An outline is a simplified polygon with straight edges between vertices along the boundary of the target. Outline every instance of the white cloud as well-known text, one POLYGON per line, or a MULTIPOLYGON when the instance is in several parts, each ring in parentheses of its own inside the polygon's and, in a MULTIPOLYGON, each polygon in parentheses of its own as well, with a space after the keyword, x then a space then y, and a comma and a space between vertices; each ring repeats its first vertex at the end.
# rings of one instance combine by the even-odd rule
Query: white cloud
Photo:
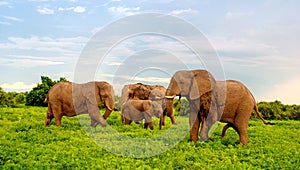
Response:
POLYGON ((85 7, 80 6, 76 6, 78 7, 75 7, 73 11, 77 13, 82 13, 86 11, 85 7))
POLYGON ((32 88, 36 86, 36 84, 26 84, 23 82, 16 82, 12 84, 5 83, 0 85, 4 90, 9 92, 12 91, 19 91, 17 92, 24 91, 28 91, 32 89, 32 88))
POLYGON ((13 21, 20 22, 22 21, 22 19, 10 16, 1 15, 2 18, 13 21))
POLYGON ((72 11, 76 13, 84 13, 86 10, 86 8, 81 6, 78 6, 74 7, 70 7, 66 8, 60 7, 57 9, 60 11, 72 11))
POLYGON ((38 7, 37 11, 38 13, 47 15, 54 14, 54 10, 46 7, 38 7))
POLYGON ((15 56, 11 55, 13 56, 9 56, 3 59, 1 59, 0 65, 5 66, 13 66, 21 68, 30 68, 40 66, 59 65, 65 64, 63 60, 66 60, 66 58, 60 57, 45 57, 27 56, 15 56))
POLYGON ((0 21, 0 25, 11 25, 11 23, 3 21, 0 21))
POLYGON ((9 5, 9 2, 5 1, 0 1, 0 6, 9 5))
POLYGON ((113 7, 108 8, 108 11, 114 15, 118 17, 119 16, 127 16, 134 15, 140 13, 139 10, 140 12, 140 7, 136 7, 130 8, 129 7, 117 6, 118 7, 113 6, 113 7))
POLYGON ((89 39, 85 37, 81 37, 61 38, 56 38, 56 39, 48 37, 43 37, 33 36, 29 38, 17 37, 9 37, 8 39, 9 43, 0 43, 0 49, 10 49, 31 50, 40 51, 63 52, 72 52, 80 50, 83 46, 88 40, 89 39))
POLYGON ((184 9, 174 10, 169 13, 171 15, 175 15, 190 14, 196 14, 197 12, 197 11, 190 8, 186 9, 184 9))

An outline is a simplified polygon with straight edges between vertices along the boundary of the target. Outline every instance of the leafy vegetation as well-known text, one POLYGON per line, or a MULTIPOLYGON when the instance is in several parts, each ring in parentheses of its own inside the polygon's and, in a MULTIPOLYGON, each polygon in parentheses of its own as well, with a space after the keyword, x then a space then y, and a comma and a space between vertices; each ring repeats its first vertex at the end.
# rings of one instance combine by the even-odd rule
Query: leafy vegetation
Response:
POLYGON ((14 107, 25 104, 27 92, 19 92, 21 93, 13 92, 5 92, 0 86, 0 107, 14 107))
MULTIPOLYGON (((287 105, 283 104, 279 101, 276 101, 272 102, 259 102, 258 104, 258 108, 259 110, 266 119, 281 120, 300 120, 300 105, 287 105)), ((256 114, 253 113, 252 116, 256 117, 256 114)))
POLYGON ((27 94, 26 99, 26 105, 31 106, 47 106, 47 103, 44 103, 44 101, 48 92, 52 86, 59 82, 68 81, 64 78, 60 78, 58 81, 54 81, 49 78, 50 77, 45 76, 41 76, 41 80, 42 84, 37 84, 37 86, 35 87, 27 94))
MULTIPOLYGON (((43 126, 47 108, 43 107, 27 107, 20 108, 0 108, 0 165, 1 169, 298 169, 300 165, 300 138, 298 137, 300 132, 300 122, 296 120, 273 121, 277 125, 269 126, 264 125, 260 120, 254 119, 251 120, 248 128, 249 142, 246 146, 241 146, 238 142, 238 135, 232 128, 228 129, 225 138, 221 139, 221 131, 224 124, 221 122, 212 135, 213 141, 199 142, 195 144, 188 141, 188 134, 181 136, 182 140, 170 149, 160 154, 149 157, 139 158, 139 159, 115 155, 115 154, 107 150, 102 145, 98 146, 93 135, 103 138, 108 138, 111 140, 107 144, 118 150, 124 150, 124 146, 114 144, 120 140, 109 134, 107 128, 103 128, 99 126, 96 128, 89 127, 90 119, 88 115, 81 115, 77 117, 64 117, 62 123, 62 127, 56 127, 54 121, 47 127, 43 126)), ((168 118, 166 120, 166 125, 162 131, 158 130, 158 119, 154 119, 155 129, 152 131, 143 129, 143 125, 133 123, 129 126, 123 125, 120 121, 120 113, 115 110, 107 120, 111 128, 126 136, 134 138, 148 138, 160 135, 172 127, 168 118)), ((136 148, 141 146, 137 146, 128 150, 128 154, 136 148)), ((188 117, 180 117, 185 121, 188 117)), ((154 148, 161 149, 160 145, 154 148)))

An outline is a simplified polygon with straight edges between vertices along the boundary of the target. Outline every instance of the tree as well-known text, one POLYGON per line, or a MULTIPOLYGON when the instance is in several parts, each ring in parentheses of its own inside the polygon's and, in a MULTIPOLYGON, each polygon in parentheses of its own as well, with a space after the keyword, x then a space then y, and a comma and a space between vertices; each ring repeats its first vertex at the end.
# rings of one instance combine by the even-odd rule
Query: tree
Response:
POLYGON ((50 77, 45 76, 41 76, 41 80, 42 82, 41 84, 37 84, 37 86, 35 87, 27 94, 26 99, 26 105, 33 106, 47 106, 47 105, 44 101, 48 92, 52 86, 53 86, 57 83, 61 82, 65 82, 68 80, 65 78, 61 78, 57 81, 54 81, 49 78, 50 77))
POLYGON ((0 107, 4 107, 9 106, 9 102, 7 93, 0 87, 0 107))

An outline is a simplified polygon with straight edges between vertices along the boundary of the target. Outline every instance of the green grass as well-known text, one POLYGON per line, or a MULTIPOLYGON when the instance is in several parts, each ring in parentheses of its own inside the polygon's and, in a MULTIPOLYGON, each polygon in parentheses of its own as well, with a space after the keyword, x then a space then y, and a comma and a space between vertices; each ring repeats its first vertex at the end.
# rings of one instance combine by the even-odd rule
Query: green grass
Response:
POLYGON ((224 124, 220 124, 212 135, 213 141, 199 142, 195 144, 188 141, 188 134, 182 133, 182 129, 185 129, 188 121, 186 117, 180 118, 178 126, 171 126, 168 117, 166 120, 167 124, 162 131, 158 130, 158 118, 154 121, 155 129, 152 131, 143 129, 143 125, 133 123, 129 126, 123 125, 120 121, 119 112, 113 112, 107 121, 110 126, 109 128, 103 128, 99 126, 96 128, 89 127, 90 121, 88 115, 81 115, 77 117, 64 117, 62 121, 62 127, 56 127, 54 121, 47 127, 43 126, 47 108, 39 107, 25 107, 23 108, 0 108, 0 169, 298 169, 300 166, 300 140, 299 136, 300 132, 300 121, 271 121, 277 124, 273 126, 266 126, 259 120, 251 119, 248 130, 249 142, 246 146, 241 146, 238 142, 238 134, 232 129, 228 129, 225 138, 221 139, 221 131, 224 124))

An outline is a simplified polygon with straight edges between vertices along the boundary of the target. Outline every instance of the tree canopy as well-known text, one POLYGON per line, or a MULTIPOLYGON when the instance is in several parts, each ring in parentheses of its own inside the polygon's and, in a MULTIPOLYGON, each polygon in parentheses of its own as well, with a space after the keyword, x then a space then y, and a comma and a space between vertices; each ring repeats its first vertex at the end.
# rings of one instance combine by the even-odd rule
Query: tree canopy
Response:
POLYGON ((57 81, 53 81, 53 80, 46 76, 41 76, 41 84, 37 84, 37 86, 35 87, 27 94, 26 99, 26 105, 31 106, 47 106, 46 102, 45 104, 44 101, 45 99, 47 94, 51 87, 60 82, 66 82, 67 80, 66 78, 62 78, 62 77, 58 80, 57 81))

